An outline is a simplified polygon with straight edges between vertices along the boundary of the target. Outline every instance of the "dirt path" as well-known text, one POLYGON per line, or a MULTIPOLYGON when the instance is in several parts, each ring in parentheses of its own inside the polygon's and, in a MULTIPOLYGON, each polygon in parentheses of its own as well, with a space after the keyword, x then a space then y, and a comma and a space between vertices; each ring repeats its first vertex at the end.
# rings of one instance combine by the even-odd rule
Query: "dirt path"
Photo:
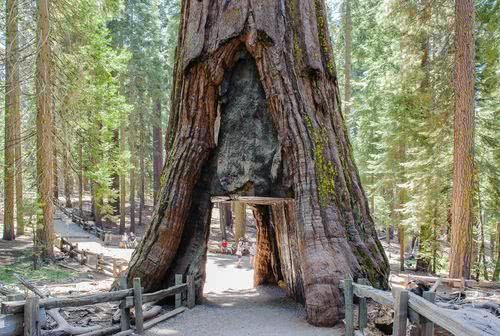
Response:
POLYGON ((85 231, 78 225, 72 222, 70 218, 65 215, 59 210, 57 208, 54 218, 54 227, 56 234, 66 237, 71 237, 69 240, 73 243, 78 243, 78 247, 81 249, 86 249, 95 253, 102 253, 105 257, 114 258, 118 258, 126 260, 130 260, 133 250, 134 249, 125 249, 114 246, 105 246, 102 241, 90 233, 85 231))
POLYGON ((158 325, 147 332, 147 336, 203 336, 207 335, 228 336, 258 335, 265 336, 281 335, 294 336, 330 336, 343 335, 343 328, 317 328, 306 323, 304 307, 285 296, 285 292, 277 287, 266 287, 252 288, 253 271, 250 267, 249 258, 244 258, 243 268, 236 268, 236 260, 234 256, 209 254, 207 265, 207 279, 205 287, 205 303, 174 318, 158 325))

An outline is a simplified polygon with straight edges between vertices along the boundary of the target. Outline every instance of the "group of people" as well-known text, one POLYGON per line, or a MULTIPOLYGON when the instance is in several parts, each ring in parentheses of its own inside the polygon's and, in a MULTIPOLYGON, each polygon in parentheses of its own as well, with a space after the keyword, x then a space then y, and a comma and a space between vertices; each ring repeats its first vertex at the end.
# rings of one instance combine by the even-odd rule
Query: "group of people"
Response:
MULTIPOLYGON (((241 237, 238 241, 235 253, 237 257, 237 267, 242 267, 242 257, 245 255, 249 255, 250 259, 250 264, 253 269, 253 265, 256 253, 256 245, 254 242, 250 242, 246 237, 241 237)), ((232 255, 233 249, 229 247, 228 241, 224 239, 221 243, 221 251, 226 254, 229 250, 232 255)))

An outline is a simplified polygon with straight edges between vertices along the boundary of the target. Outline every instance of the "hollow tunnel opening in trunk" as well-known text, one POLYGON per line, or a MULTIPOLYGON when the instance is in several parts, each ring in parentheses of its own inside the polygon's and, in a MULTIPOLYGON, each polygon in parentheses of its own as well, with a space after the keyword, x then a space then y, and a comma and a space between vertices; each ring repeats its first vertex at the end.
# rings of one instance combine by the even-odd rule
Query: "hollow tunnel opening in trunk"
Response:
MULTIPOLYGON (((290 181, 284 180, 281 146, 274 126, 267 108, 266 96, 260 80, 254 59, 243 48, 235 53, 233 66, 225 74, 218 93, 218 110, 215 129, 216 146, 203 168, 193 194, 193 200, 176 258, 177 263, 170 274, 189 272, 196 275, 197 283, 197 297, 202 298, 206 274, 207 252, 209 243, 210 225, 213 204, 219 202, 229 202, 237 200, 251 206, 257 226, 254 286, 267 284, 276 285, 280 281, 293 283, 298 271, 297 259, 293 260, 292 251, 286 251, 290 245, 288 234, 293 225, 291 219, 287 229, 285 214, 290 218, 294 216, 293 199, 285 196, 293 195, 290 181), (280 256, 287 256, 287 261, 282 262, 280 256), (286 271, 281 270, 286 266, 286 271)), ((302 283, 297 283, 289 293, 296 299, 303 302, 302 283)))

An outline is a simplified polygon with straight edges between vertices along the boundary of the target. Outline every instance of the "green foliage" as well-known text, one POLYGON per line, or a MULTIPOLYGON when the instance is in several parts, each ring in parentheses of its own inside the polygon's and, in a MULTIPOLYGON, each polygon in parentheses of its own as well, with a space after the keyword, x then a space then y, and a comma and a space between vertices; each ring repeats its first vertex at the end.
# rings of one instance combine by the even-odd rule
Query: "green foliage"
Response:
MULTIPOLYGON (((411 2, 371 0, 351 0, 353 41, 352 68, 353 95, 350 115, 346 116, 358 168, 378 226, 403 225, 407 234, 420 237, 420 258, 434 264, 436 270, 447 267, 441 249, 446 246, 450 203, 453 148, 453 109, 452 80, 454 56, 453 42, 454 20, 454 3, 450 1, 434 2, 411 2)), ((483 1, 477 3, 477 127, 476 131, 477 169, 482 211, 486 213, 485 227, 488 235, 494 231, 498 217, 499 199, 499 152, 498 148, 499 110, 499 45, 491 42, 499 39, 499 1, 483 1)), ((334 51, 337 55, 343 55, 343 2, 330 0, 330 26, 333 33, 334 51)), ((343 86, 343 57, 337 57, 339 68, 341 89, 343 86)))
POLYGON ((33 261, 29 252, 27 252, 17 257, 14 263, 0 267, 0 282, 7 285, 18 283, 18 281, 15 277, 15 273, 31 280, 29 281, 36 281, 55 282, 67 280, 74 275, 74 272, 63 270, 54 264, 44 265, 33 271, 33 261))

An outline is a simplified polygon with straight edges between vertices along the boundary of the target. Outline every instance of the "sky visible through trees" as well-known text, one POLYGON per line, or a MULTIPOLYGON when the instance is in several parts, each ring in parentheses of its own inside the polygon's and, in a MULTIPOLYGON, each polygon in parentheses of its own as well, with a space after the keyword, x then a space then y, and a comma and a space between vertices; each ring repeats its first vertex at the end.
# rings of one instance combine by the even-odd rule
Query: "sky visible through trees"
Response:
MULTIPOLYGON (((473 29, 472 39, 462 40, 455 33, 458 8, 452 0, 424 0, 412 1, 390 0, 327 0, 328 22, 343 109, 354 157, 376 227, 380 234, 399 239, 402 255, 414 255, 415 259, 401 261, 401 266, 433 273, 449 271, 450 246, 459 246, 470 261, 457 275, 498 281, 500 276, 500 147, 500 42, 500 9, 500 1, 480 0, 465 3, 475 12, 475 20, 464 14, 473 29), (464 193, 452 191, 465 180, 455 174, 463 162, 457 162, 457 127, 471 136, 465 155, 469 160, 464 193), (462 86, 465 77, 471 80, 468 124, 456 124, 458 100, 467 90, 462 86), (463 48, 475 50, 466 77, 457 75, 457 55, 470 55, 463 48), (458 243, 454 245, 453 224, 470 229, 470 242, 461 243, 466 237, 457 235, 458 243)), ((96 223, 109 220, 119 223, 122 233, 145 225, 145 205, 154 203, 162 179, 161 171, 172 150, 165 136, 170 113, 178 27, 180 18, 180 0, 77 0, 31 1, 9 0, 0 2, 0 77, 3 83, 0 125, 0 212, 4 240, 23 234, 23 225, 37 232, 40 257, 51 256, 51 207, 46 205, 58 190, 59 201, 82 211, 87 197, 96 223)))

